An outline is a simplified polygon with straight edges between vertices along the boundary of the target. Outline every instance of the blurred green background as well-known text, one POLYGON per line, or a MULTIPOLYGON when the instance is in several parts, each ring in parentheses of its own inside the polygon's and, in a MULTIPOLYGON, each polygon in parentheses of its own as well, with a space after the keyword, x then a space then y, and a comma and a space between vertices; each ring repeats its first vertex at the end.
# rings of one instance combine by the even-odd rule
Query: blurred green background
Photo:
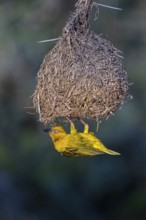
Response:
MULTIPOLYGON (((129 93, 133 95, 134 99, 126 102, 121 111, 119 111, 113 116, 101 123, 98 135, 105 145, 114 150, 121 152, 123 156, 117 157, 103 155, 91 158, 80 158, 76 159, 63 157, 54 150, 51 140, 43 131, 43 126, 38 121, 38 116, 30 113, 35 112, 30 108, 25 107, 32 107, 32 100, 30 97, 33 93, 36 83, 35 77, 45 54, 55 45, 55 42, 49 43, 38 44, 37 41, 46 39, 55 38, 59 36, 67 18, 74 9, 75 0, 1 0, 0 3, 0 51, 0 220, 88 220, 146 220, 146 214, 146 101, 146 0, 103 0, 97 1, 103 4, 107 4, 123 8, 123 11, 116 11, 100 7, 100 12, 98 20, 92 22, 92 27, 98 34, 103 33, 103 36, 108 39, 119 49, 123 51, 124 58, 123 61, 128 73, 129 81, 133 83, 129 93)), ((89 121, 92 132, 96 130, 96 122, 89 121)), ((82 128, 78 123, 77 125, 80 131, 82 128)), ((97 10, 93 10, 93 18, 96 11, 97 10)))

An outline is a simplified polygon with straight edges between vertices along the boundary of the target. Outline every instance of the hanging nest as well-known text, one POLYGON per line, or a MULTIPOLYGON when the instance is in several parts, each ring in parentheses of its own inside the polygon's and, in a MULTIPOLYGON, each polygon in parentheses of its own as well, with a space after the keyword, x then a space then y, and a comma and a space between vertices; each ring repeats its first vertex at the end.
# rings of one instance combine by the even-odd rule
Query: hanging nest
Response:
POLYGON ((89 28, 89 18, 94 0, 79 0, 76 5, 76 12, 71 16, 63 30, 62 35, 59 39, 55 47, 46 55, 38 73, 37 80, 37 86, 33 96, 33 103, 36 110, 39 114, 39 120, 45 124, 54 122, 58 118, 68 116, 72 118, 82 118, 86 117, 91 118, 106 118, 115 112, 119 108, 122 106, 127 95, 128 86, 127 75, 122 65, 119 52, 110 42, 93 32, 89 28))

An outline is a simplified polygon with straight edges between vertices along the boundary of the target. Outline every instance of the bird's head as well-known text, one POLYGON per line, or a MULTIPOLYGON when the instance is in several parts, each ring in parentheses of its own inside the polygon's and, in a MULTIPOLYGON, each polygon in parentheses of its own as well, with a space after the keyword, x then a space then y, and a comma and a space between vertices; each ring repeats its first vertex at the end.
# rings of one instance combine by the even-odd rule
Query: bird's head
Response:
POLYGON ((51 137, 53 141, 57 141, 58 140, 67 134, 66 133, 66 132, 62 126, 54 126, 49 129, 44 129, 45 132, 49 132, 48 133, 51 137))

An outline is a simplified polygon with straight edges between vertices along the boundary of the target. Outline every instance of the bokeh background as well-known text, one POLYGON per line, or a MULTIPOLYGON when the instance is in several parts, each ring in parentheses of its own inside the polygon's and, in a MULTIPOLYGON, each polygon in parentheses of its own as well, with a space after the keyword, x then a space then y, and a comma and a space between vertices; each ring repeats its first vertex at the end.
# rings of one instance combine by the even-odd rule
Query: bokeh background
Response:
MULTIPOLYGON (((1 0, 0 3, 0 220, 89 220, 146 220, 146 101, 146 0, 103 0, 97 1, 103 4, 107 4, 123 8, 123 11, 116 11, 100 7, 100 13, 97 21, 92 21, 91 27, 99 34, 102 33, 104 37, 108 39, 119 49, 123 51, 124 58, 123 62, 128 73, 129 81, 133 83, 129 92, 134 96, 133 100, 127 101, 121 110, 107 120, 103 120, 99 128, 98 136, 109 148, 121 152, 123 156, 117 157, 103 155, 91 158, 80 158, 76 159, 63 157, 54 150, 51 140, 43 131, 43 126, 38 121, 38 116, 33 114, 31 95, 35 89, 37 72, 45 54, 55 45, 55 42, 38 44, 37 41, 46 39, 55 38, 59 36, 67 18, 74 9, 75 0, 1 0)), ((96 122, 89 121, 92 132, 96 130, 96 122)), ((76 124, 80 131, 82 128, 81 124, 76 124)), ((97 10, 93 10, 93 20, 96 11, 97 10)))

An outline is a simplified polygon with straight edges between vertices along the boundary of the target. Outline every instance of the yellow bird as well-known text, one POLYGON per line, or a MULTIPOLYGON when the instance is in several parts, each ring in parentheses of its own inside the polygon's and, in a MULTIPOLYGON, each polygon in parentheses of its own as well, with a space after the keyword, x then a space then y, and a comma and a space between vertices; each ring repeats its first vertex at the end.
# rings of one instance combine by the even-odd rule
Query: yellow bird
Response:
POLYGON ((92 132, 89 132, 89 126, 83 120, 79 120, 84 124, 84 132, 77 132, 77 131, 72 121, 67 118, 70 123, 70 134, 67 134, 63 127, 61 126, 55 126, 50 129, 46 129, 43 131, 48 132, 48 133, 52 139, 55 149, 60 153, 66 156, 75 157, 92 156, 107 153, 105 154, 116 155, 120 155, 120 153, 113 151, 107 148, 92 132))

